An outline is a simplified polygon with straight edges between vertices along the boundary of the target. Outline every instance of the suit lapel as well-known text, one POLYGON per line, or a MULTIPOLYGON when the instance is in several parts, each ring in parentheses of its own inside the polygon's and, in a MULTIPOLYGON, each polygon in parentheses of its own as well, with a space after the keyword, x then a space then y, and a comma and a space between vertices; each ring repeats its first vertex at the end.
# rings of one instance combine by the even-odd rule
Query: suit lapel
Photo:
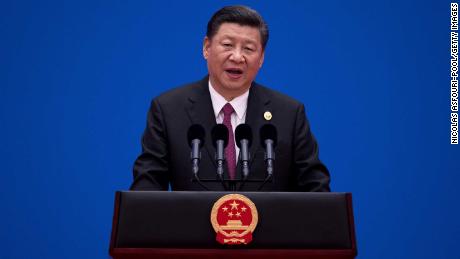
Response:
MULTIPOLYGON (((260 136, 259 131, 262 125, 267 122, 264 118, 264 112, 270 111, 270 101, 263 90, 258 84, 253 82, 249 92, 247 110, 245 123, 251 127, 252 131, 253 139, 252 144, 250 148, 250 160, 249 164, 251 165, 254 159, 255 155, 261 147, 260 144, 260 136)), ((241 172, 241 164, 239 161, 238 165, 237 172, 241 172)))
POLYGON ((198 124, 204 127, 206 136, 204 145, 206 149, 210 159, 213 163, 217 169, 217 165, 214 158, 214 148, 212 143, 211 132, 212 128, 216 125, 216 120, 215 118, 209 91, 208 86, 208 77, 206 77, 197 83, 196 87, 196 91, 193 92, 189 98, 189 107, 187 111, 193 124, 198 124))

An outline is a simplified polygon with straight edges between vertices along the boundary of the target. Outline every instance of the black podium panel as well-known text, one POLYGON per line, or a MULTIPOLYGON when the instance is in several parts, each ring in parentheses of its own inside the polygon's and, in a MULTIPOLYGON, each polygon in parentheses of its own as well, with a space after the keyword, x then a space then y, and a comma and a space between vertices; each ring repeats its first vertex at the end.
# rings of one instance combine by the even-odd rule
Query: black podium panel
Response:
MULTIPOLYGON (((215 241, 216 234, 213 229, 210 220, 212 206, 217 200, 229 192, 164 192, 142 191, 117 192, 116 198, 112 244, 114 248, 227 248, 215 241)), ((351 195, 346 193, 308 193, 282 192, 241 192, 253 201, 257 208, 259 216, 258 224, 253 234, 253 240, 250 244, 228 248, 269 248, 292 249, 298 248, 307 249, 353 249, 354 231, 351 203, 351 195)))

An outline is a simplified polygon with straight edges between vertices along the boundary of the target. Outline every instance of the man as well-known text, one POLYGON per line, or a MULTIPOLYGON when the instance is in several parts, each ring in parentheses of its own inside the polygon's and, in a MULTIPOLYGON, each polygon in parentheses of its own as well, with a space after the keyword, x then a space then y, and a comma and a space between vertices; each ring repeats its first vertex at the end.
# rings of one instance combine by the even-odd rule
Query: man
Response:
MULTIPOLYGON (((134 163, 134 180, 131 190, 167 190, 170 184, 171 190, 204 190, 199 184, 191 181, 192 177, 190 158, 190 148, 186 137, 188 128, 194 124, 201 124, 206 132, 205 143, 201 151, 200 178, 216 179, 215 149, 212 144, 210 131, 218 123, 223 123, 229 130, 229 143, 225 151, 227 162, 225 170, 225 178, 236 179, 241 178, 240 171, 241 164, 237 158, 239 148, 235 146, 234 131, 239 124, 246 123, 251 127, 254 141, 250 148, 250 158, 249 163, 251 171, 248 179, 265 179, 266 169, 264 158, 264 149, 259 142, 259 129, 266 123, 275 125, 278 136, 273 181, 265 184, 262 190, 267 191, 329 191, 329 173, 318 157, 318 146, 310 130, 303 105, 296 100, 257 84, 254 80, 264 61, 264 53, 268 38, 268 28, 262 17, 255 11, 245 6, 229 6, 221 9, 215 13, 208 23, 206 35, 203 46, 203 55, 207 62, 209 75, 200 81, 169 91, 153 99, 148 115, 147 124, 142 140, 142 153, 134 163)), ((261 183, 247 182, 241 191, 256 191, 261 183)), ((219 191, 225 190, 220 183, 205 183, 210 190, 219 191)))

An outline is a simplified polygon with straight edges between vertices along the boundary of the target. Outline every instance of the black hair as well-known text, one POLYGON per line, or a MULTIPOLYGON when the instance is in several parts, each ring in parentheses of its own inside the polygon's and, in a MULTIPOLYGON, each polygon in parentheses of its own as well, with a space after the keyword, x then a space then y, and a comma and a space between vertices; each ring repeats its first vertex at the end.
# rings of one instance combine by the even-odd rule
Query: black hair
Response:
POLYGON ((216 34, 220 27, 224 23, 235 23, 243 26, 258 27, 260 34, 262 43, 262 47, 264 50, 268 41, 269 35, 269 31, 267 25, 261 16, 258 12, 246 6, 239 5, 235 6, 228 6, 224 7, 219 10, 212 16, 207 25, 207 30, 206 35, 210 40, 216 34))

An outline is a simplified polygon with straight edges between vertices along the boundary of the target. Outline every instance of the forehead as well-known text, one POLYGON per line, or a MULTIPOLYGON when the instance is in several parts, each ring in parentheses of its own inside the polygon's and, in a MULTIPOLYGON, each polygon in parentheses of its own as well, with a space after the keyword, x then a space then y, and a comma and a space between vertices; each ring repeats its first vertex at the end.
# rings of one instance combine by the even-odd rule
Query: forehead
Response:
POLYGON ((224 23, 220 25, 220 26, 217 32, 213 38, 220 40, 227 38, 237 40, 239 40, 256 44, 261 44, 261 38, 260 33, 258 28, 245 25, 240 25, 236 23, 224 23))

